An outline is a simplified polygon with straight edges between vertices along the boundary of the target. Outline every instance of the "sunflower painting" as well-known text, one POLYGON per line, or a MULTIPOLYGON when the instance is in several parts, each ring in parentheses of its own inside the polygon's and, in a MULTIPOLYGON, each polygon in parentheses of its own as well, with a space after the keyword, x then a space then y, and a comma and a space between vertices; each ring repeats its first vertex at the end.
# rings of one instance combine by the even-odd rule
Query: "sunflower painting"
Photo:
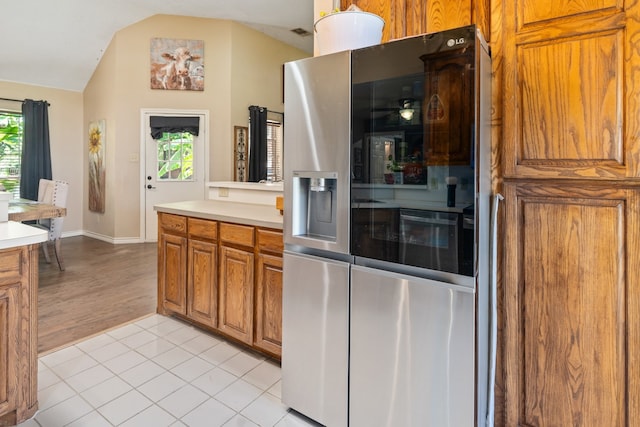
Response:
POLYGON ((91 121, 89 127, 89 210, 95 212, 104 213, 105 209, 105 170, 104 163, 105 141, 105 120, 91 121))

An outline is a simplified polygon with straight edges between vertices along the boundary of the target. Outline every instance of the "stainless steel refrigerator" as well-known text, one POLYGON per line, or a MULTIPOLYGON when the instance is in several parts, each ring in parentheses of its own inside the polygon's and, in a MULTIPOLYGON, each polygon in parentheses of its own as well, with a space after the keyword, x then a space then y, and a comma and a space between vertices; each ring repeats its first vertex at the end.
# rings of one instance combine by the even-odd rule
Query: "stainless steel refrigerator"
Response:
POLYGON ((285 63, 285 185, 282 383, 282 400, 286 405, 326 426, 459 426, 486 425, 491 365, 489 253, 490 157, 489 145, 490 61, 487 47, 475 26, 404 39, 377 46, 285 63))

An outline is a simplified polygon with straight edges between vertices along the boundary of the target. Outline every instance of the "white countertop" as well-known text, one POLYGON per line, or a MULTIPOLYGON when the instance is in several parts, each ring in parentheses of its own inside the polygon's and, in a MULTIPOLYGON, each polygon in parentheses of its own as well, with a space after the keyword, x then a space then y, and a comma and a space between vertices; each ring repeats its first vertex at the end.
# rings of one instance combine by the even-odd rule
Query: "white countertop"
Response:
POLYGON ((6 249, 14 247, 22 246, 44 242, 48 239, 48 232, 45 230, 18 222, 10 221, 0 222, 0 249, 6 249))
POLYGON ((155 205, 154 209, 159 212, 169 213, 207 219, 278 229, 283 229, 283 217, 274 206, 235 202, 224 202, 213 200, 196 200, 192 201, 177 202, 155 205))
POLYGON ((267 191, 278 192, 283 192, 283 181, 275 182, 267 182, 263 183, 251 182, 222 181, 214 181, 206 183, 208 187, 217 188, 231 188, 247 190, 267 191))

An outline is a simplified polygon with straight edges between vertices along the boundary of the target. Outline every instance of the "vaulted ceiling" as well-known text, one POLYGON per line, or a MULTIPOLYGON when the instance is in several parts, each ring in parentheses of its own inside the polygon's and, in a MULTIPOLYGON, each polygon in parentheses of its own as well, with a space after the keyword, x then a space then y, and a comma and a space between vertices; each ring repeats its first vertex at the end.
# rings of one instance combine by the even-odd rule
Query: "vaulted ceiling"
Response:
POLYGON ((0 80, 77 91, 82 91, 85 87, 115 33, 121 29, 156 14, 164 14, 233 20, 244 24, 286 43, 311 53, 313 49, 313 36, 299 36, 290 30, 302 28, 311 34, 313 30, 313 0, 7 0, 2 2, 2 24, 0 28, 0 80))

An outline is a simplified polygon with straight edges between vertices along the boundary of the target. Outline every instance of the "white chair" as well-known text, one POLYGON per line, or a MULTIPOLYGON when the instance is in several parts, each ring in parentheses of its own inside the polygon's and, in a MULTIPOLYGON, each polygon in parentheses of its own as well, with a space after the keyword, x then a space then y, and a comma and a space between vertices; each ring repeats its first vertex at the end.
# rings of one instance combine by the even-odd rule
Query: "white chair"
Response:
MULTIPOLYGON (((64 217, 55 218, 39 220, 36 226, 47 230, 49 234, 48 241, 43 243, 42 246, 47 263, 51 262, 48 250, 48 244, 53 241, 54 249, 59 268, 64 272, 65 269, 60 246, 62 229, 64 217)), ((39 182, 38 201, 54 205, 60 207, 66 207, 69 184, 63 181, 42 179, 39 182)))

